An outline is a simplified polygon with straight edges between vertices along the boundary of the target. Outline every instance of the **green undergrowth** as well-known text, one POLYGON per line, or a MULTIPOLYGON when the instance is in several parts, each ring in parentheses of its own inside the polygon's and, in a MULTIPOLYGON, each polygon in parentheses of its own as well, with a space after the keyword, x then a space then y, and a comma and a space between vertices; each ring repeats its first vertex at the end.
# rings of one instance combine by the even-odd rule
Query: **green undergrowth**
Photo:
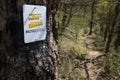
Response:
MULTIPOLYGON (((115 50, 114 48, 114 44, 111 43, 110 51, 107 53, 105 53, 105 47, 106 43, 103 38, 103 34, 101 33, 99 28, 96 26, 96 28, 94 28, 93 32, 92 37, 95 41, 94 40, 95 44, 94 42, 96 50, 101 52, 107 56, 106 58, 106 62, 105 60, 106 64, 105 62, 104 72, 100 72, 102 73, 100 74, 103 80, 118 80, 120 75, 120 63, 119 65, 120 61, 120 52, 115 50)), ((118 49, 119 51, 120 49, 120 48, 118 49)))
POLYGON ((62 34, 63 35, 59 36, 59 46, 60 52, 59 52, 60 54, 61 64, 59 68, 60 76, 62 80, 73 80, 77 79, 81 80, 85 80, 85 73, 84 69, 83 69, 78 66, 81 62, 81 59, 84 59, 88 50, 87 51, 86 45, 84 32, 86 28, 85 26, 88 24, 85 24, 84 19, 82 20, 79 18, 74 16, 70 21, 69 25, 68 26, 62 34))
POLYGON ((84 27, 86 26, 85 22, 83 21, 84 23, 80 23, 79 21, 83 22, 81 21, 83 20, 80 19, 81 18, 73 17, 70 22, 68 26, 64 32, 63 33, 62 31, 63 35, 59 37, 59 44, 61 51, 65 54, 73 54, 78 57, 85 57, 85 55, 87 52, 87 50, 86 45, 84 32, 86 28, 84 27))
MULTIPOLYGON (((75 80, 76 77, 80 78, 78 79, 81 80, 85 80, 85 74, 84 70, 78 67, 79 68, 75 68, 76 66, 80 64, 80 60, 77 59, 81 59, 85 58, 85 56, 87 52, 86 44, 85 41, 85 37, 80 34, 79 33, 79 38, 77 40, 71 39, 63 35, 62 37, 61 35, 60 49, 61 49, 60 51, 60 55, 61 63, 59 71, 60 71, 60 77, 64 80, 75 80)), ((72 36, 69 34, 72 38, 74 36, 72 36)), ((66 35, 68 36, 67 33, 66 35)))

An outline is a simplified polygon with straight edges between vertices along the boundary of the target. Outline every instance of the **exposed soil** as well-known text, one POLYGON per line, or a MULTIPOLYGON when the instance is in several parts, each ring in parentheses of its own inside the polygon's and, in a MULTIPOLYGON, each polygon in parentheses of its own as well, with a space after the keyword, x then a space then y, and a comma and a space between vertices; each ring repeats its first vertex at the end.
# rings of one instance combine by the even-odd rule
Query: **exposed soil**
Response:
POLYGON ((87 67, 89 75, 90 80, 101 80, 99 77, 98 79, 100 72, 104 71, 105 60, 105 56, 103 56, 100 55, 104 55, 103 54, 103 53, 95 49, 96 48, 94 39, 89 35, 86 35, 86 42, 88 50, 88 52, 86 56, 86 59, 90 59, 90 61, 91 62, 87 63, 87 67), (101 56, 102 57, 98 57, 100 56, 101 56))

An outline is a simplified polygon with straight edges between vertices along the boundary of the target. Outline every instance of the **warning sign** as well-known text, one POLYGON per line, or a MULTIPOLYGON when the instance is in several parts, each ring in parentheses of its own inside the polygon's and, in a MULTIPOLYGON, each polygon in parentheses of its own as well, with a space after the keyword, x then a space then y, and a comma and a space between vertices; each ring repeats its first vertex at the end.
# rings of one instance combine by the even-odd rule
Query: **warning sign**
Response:
POLYGON ((24 42, 27 43, 38 41, 43 40, 45 40, 46 36, 46 7, 44 6, 28 5, 23 5, 23 14, 24 28, 24 42))

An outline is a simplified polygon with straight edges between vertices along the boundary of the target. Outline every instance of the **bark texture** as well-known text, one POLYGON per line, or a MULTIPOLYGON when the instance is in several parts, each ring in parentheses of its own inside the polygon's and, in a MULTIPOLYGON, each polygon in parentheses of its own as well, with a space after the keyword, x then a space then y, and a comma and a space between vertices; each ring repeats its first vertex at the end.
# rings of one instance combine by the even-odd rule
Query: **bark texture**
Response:
POLYGON ((0 15, 0 56, 0 80, 54 80, 58 77, 55 76, 58 75, 57 72, 57 63, 58 55, 56 43, 53 32, 55 31, 51 30, 55 27, 55 23, 53 26, 53 24, 55 21, 54 17, 56 11, 55 6, 53 7, 55 1, 47 0, 1 0, 0 3, 0 11, 2 11, 2 13, 0 15), (46 40, 33 43, 25 44, 23 40, 24 40, 23 33, 22 9, 22 5, 26 3, 31 4, 43 5, 47 6, 47 25, 48 31, 46 40))

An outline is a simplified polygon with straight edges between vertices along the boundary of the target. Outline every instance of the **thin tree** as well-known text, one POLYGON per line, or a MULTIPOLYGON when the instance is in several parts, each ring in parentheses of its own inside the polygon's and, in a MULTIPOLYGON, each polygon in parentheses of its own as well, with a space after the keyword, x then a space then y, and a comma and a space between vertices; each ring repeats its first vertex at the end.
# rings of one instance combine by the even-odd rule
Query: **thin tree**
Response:
POLYGON ((90 27, 89 35, 93 34, 92 33, 93 26, 94 14, 94 10, 95 4, 95 0, 92 0, 91 12, 91 16, 90 27))

